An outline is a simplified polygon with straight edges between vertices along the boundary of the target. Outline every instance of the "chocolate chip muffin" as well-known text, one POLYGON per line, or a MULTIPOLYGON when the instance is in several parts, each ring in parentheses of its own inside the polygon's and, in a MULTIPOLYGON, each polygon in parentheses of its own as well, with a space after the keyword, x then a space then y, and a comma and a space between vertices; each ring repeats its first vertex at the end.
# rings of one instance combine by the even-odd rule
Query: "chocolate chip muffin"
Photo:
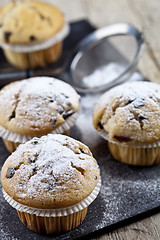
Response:
POLYGON ((69 137, 58 134, 50 134, 39 138, 34 138, 24 144, 21 144, 13 154, 7 159, 2 168, 1 175, 1 180, 4 191, 4 196, 9 203, 16 209, 21 220, 26 226, 32 230, 39 232, 44 232, 48 234, 68 231, 80 224, 83 220, 87 212, 88 205, 97 197, 100 189, 100 171, 96 161, 87 146, 69 137))
POLYGON ((9 84, 3 88, 0 92, 0 104, 1 108, 0 115, 0 135, 3 139, 9 151, 14 151, 17 146, 21 143, 25 142, 35 136, 41 136, 48 133, 63 133, 68 130, 74 123, 78 115, 78 111, 80 107, 79 95, 76 92, 70 85, 64 82, 54 78, 50 77, 35 77, 27 80, 17 81, 9 84))
POLYGON ((58 8, 48 3, 44 2, 25 0, 27 1, 11 1, 2 8, 0 12, 0 44, 4 50, 5 55, 10 63, 18 67, 23 69, 39 67, 43 67, 48 64, 56 61, 59 57, 61 53, 62 47, 62 41, 68 33, 69 29, 67 25, 63 15, 58 8))
POLYGON ((99 100, 96 105, 94 109, 93 116, 93 122, 94 126, 104 138, 108 140, 109 147, 112 154, 116 159, 129 164, 138 165, 149 165, 156 164, 160 162, 160 150, 159 146, 160 136, 160 85, 155 83, 145 82, 135 82, 131 83, 126 83, 122 85, 115 87, 109 91, 104 94, 99 100))

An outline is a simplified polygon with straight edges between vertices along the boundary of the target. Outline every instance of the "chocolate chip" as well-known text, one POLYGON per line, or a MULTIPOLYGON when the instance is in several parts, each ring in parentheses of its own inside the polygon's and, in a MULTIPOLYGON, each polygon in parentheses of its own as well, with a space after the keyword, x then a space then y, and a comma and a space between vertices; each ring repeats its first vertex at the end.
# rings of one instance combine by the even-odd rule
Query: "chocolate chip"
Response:
POLYGON ((19 183, 19 187, 22 188, 24 185, 24 183, 19 183))
POLYGON ((41 14, 39 14, 39 15, 42 20, 46 18, 41 14))
POLYGON ((6 42, 9 42, 10 36, 13 34, 10 32, 4 32, 4 38, 6 42))
POLYGON ((139 116, 138 114, 138 118, 141 120, 146 120, 148 118, 146 117, 145 116, 140 114, 139 116))
POLYGON ((85 155, 85 152, 82 148, 78 149, 82 152, 80 153, 84 153, 85 155))
POLYGON ((131 104, 135 99, 136 98, 132 99, 129 99, 127 103, 127 104, 131 104))
POLYGON ((41 14, 39 14, 39 15, 42 20, 46 20, 46 21, 50 22, 50 18, 46 17, 41 14))
POLYGON ((55 126, 57 122, 57 118, 56 117, 52 117, 50 120, 52 124, 52 127, 56 127, 55 126))
POLYGON ((64 115, 62 115, 64 119, 66 119, 74 113, 74 111, 72 110, 69 111, 62 114, 64 115))
POLYGON ((9 115, 9 121, 16 117, 16 113, 15 109, 14 109, 11 115, 10 117, 9 115))
POLYGON ((63 113, 63 109, 62 106, 59 105, 57 109, 58 113, 61 114, 63 113))
POLYGON ((120 142, 130 142, 132 139, 130 137, 124 136, 119 136, 115 135, 114 138, 120 142))
POLYGON ((94 179, 97 180, 97 176, 95 176, 94 179))
POLYGON ((29 164, 34 163, 32 162, 34 161, 29 158, 28 160, 29 164))
POLYGON ((67 106, 70 108, 72 108, 72 104, 69 102, 67 102, 67 106))
POLYGON ((28 158, 29 164, 35 163, 35 162, 37 159, 38 158, 38 154, 37 153, 35 154, 33 159, 29 158, 29 160, 28 158))
POLYGON ((6 177, 8 178, 12 178, 14 176, 15 172, 15 168, 11 167, 7 169, 6 177))
POLYGON ((102 122, 98 122, 98 126, 102 131, 103 127, 102 124, 100 123, 102 122))
POLYGON ((33 144, 35 145, 39 143, 39 141, 37 140, 33 140, 32 143, 33 144))
POLYGON ((68 96, 63 93, 61 94, 66 98, 70 98, 68 96))
POLYGON ((53 189, 54 182, 52 180, 49 182, 48 189, 51 190, 53 189))
POLYGON ((37 38, 33 35, 32 34, 29 38, 30 41, 35 41, 36 39, 37 38))
POLYGON ((55 101, 52 99, 48 101, 51 103, 53 103, 55 101))
POLYGON ((35 159, 28 158, 29 165, 30 164, 31 164, 35 162, 35 159))
POLYGON ((33 175, 37 173, 37 168, 35 163, 31 163, 32 169, 33 171, 33 175))
POLYGON ((39 154, 37 153, 35 153, 34 157, 34 161, 36 161, 38 157, 39 154))
POLYGON ((36 167, 33 167, 33 173, 35 174, 37 171, 36 167))

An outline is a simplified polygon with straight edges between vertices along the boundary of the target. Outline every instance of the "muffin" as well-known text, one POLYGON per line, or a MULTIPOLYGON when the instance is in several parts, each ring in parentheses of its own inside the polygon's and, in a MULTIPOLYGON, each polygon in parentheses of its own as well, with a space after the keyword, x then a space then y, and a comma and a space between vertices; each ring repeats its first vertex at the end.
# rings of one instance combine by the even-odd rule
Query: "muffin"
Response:
POLYGON ((114 158, 125 163, 133 165, 141 165, 141 166, 157 164, 160 162, 160 107, 160 85, 155 83, 145 82, 134 82, 130 83, 126 83, 113 88, 104 94, 98 101, 95 106, 93 114, 93 123, 95 128, 108 142, 109 148, 114 158))
POLYGON ((0 134, 7 148, 10 152, 14 151, 19 144, 25 142, 29 140, 35 136, 40 136, 44 135, 48 133, 64 133, 69 130, 74 123, 78 115, 78 111, 80 107, 79 95, 76 92, 70 85, 64 82, 54 78, 50 77, 35 77, 26 80, 18 81, 9 84, 4 87, 0 92, 0 104, 1 108, 0 115, 0 134))
POLYGON ((86 216, 88 205, 90 205, 98 195, 100 188, 100 171, 96 161, 87 146, 69 137, 58 134, 49 134, 40 138, 34 138, 24 144, 21 144, 17 149, 5 162, 2 168, 1 175, 1 181, 3 188, 4 197, 17 211, 22 222, 30 229, 37 232, 44 232, 48 234, 67 232, 80 224, 86 216))
POLYGON ((64 18, 61 12, 54 6, 50 4, 45 2, 35 1, 18 1, 14 0, 6 4, 0 11, 0 44, 4 51, 5 56, 11 64, 19 68, 24 69, 34 68, 39 67, 43 67, 53 62, 57 61, 61 54, 62 48, 62 44, 63 40, 67 35, 69 31, 69 27, 64 18))

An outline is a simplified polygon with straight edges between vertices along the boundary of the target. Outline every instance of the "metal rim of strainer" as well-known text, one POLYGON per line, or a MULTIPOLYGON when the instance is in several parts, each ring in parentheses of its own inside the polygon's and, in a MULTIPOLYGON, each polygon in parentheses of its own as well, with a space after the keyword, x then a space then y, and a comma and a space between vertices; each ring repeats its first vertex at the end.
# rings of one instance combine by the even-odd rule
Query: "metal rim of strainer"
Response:
POLYGON ((98 92, 106 90, 127 80, 131 75, 135 69, 137 63, 141 55, 144 43, 143 33, 138 30, 137 28, 130 24, 126 23, 116 23, 118 24, 113 24, 99 29, 90 34, 81 41, 80 42, 74 50, 71 57, 70 62, 70 67, 69 71, 70 79, 72 85, 77 91, 81 93, 92 92, 98 92), (90 88, 80 87, 76 85, 76 81, 74 81, 74 73, 76 69, 77 64, 80 59, 85 51, 99 43, 105 39, 109 37, 115 36, 119 36, 122 35, 129 35, 134 36, 137 42, 137 50, 135 55, 133 59, 128 65, 126 68, 119 76, 108 83, 97 87, 90 88))

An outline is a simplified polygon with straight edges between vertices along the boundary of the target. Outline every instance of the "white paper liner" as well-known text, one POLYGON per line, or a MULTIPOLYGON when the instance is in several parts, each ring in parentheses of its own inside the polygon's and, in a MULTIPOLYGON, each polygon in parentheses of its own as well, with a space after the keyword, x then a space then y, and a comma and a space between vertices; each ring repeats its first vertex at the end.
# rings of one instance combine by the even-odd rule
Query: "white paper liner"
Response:
POLYGON ((39 51, 39 50, 48 48, 61 41, 69 34, 70 28, 68 24, 66 22, 64 26, 59 32, 49 39, 45 41, 39 43, 29 44, 8 44, 0 42, 0 47, 7 50, 11 50, 15 52, 21 52, 26 53, 30 52, 39 51))
POLYGON ((108 133, 104 130, 100 130, 102 131, 99 131, 100 135, 106 140, 109 142, 111 142, 118 145, 125 147, 140 148, 153 148, 160 147, 160 141, 157 141, 153 143, 148 144, 142 143, 126 144, 120 143, 109 139, 108 133))
POLYGON ((2 189, 3 195, 6 201, 14 208, 18 211, 23 212, 25 212, 33 215, 44 217, 60 217, 69 215, 82 210, 87 207, 95 200, 98 195, 100 191, 101 183, 101 176, 96 186, 90 195, 84 199, 84 200, 79 203, 69 207, 56 209, 41 209, 30 207, 27 206, 19 203, 13 199, 6 193, 4 189, 2 189))
MULTIPOLYGON (((40 137, 46 134, 37 135, 23 135, 18 133, 12 132, 8 130, 1 126, 0 127, 0 137, 9 141, 21 143, 24 143, 30 140, 34 137, 40 137)), ((69 117, 58 127, 54 130, 50 132, 46 133, 47 134, 50 133, 55 134, 59 134, 63 133, 71 128, 75 122, 79 114, 79 112, 76 112, 69 117)))

